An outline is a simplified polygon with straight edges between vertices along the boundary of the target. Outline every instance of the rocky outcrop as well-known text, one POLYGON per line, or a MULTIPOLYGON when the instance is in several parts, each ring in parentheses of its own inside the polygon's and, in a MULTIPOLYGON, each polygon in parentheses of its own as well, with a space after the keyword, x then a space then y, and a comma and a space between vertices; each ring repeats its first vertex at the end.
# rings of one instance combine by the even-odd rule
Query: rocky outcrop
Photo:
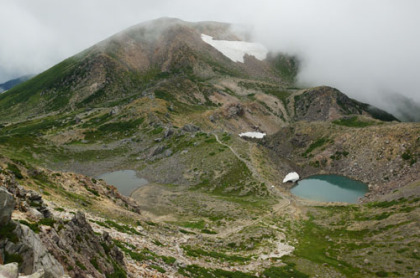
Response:
POLYGON ((389 113, 352 99, 348 97, 337 89, 326 86, 321 86, 305 90, 303 93, 294 96, 294 119, 298 121, 300 120, 311 121, 321 121, 334 120, 342 117, 346 115, 364 115, 386 121, 398 120, 389 113))
POLYGON ((11 216, 15 206, 14 196, 3 187, 0 187, 0 208, 1 218, 0 227, 2 227, 2 234, 0 234, 0 262, 5 264, 9 260, 14 260, 19 261, 18 269, 20 273, 29 274, 39 270, 45 270, 45 277, 59 277, 63 275, 64 271, 62 267, 52 255, 48 253, 38 235, 33 232, 29 227, 22 225, 11 220, 11 216))
POLYGON ((329 173, 347 176, 371 185, 370 190, 375 195, 382 195, 420 178, 420 164, 417 160, 420 148, 420 143, 418 136, 420 129, 419 125, 408 123, 400 124, 381 124, 360 128, 349 128, 325 122, 309 123, 303 121, 282 129, 277 133, 262 140, 261 144, 269 149, 268 154, 281 175, 285 175, 292 170, 298 172, 303 178, 312 175, 329 173))
POLYGON ((200 131, 200 128, 199 127, 192 124, 187 124, 182 127, 182 131, 189 132, 195 132, 200 131))
MULTIPOLYGON (((42 278, 46 277, 44 269, 41 269, 29 275, 19 275, 18 264, 19 263, 11 263, 4 265, 0 265, 0 277, 3 278, 19 278, 17 277, 24 278, 42 278)), ((65 275, 64 275, 60 277, 63 278, 69 278, 69 276, 65 275)))
POLYGON ((5 252, 19 256, 21 259, 19 266, 19 272, 28 275, 40 270, 45 270, 45 277, 49 278, 60 277, 64 274, 64 270, 60 263, 51 255, 45 247, 39 236, 28 227, 24 225, 17 224, 14 232, 18 238, 18 242, 7 241, 4 247, 5 252))
POLYGON ((0 188, 0 227, 2 227, 8 224, 10 220, 12 212, 13 212, 15 206, 15 202, 13 197, 5 188, 1 187, 0 188))
MULTIPOLYGON (((0 174, 0 186, 4 186, 3 188, 12 194, 16 203, 16 208, 20 211, 27 213, 28 217, 32 220, 37 221, 43 218, 48 218, 52 216, 51 212, 49 211, 42 198, 41 194, 33 190, 27 190, 17 182, 15 176, 12 174, 0 174)), ((39 170, 32 170, 31 175, 39 175, 39 170)))
MULTIPOLYGON (((62 277, 66 272, 73 277, 102 277, 106 274, 125 274, 124 254, 115 246, 112 239, 108 234, 100 235, 95 234, 83 213, 77 213, 71 221, 64 221, 60 219, 53 219, 51 214, 40 193, 32 190, 28 190, 19 185, 13 173, 2 171, 0 177, 0 264, 17 262, 18 272, 33 277, 44 277, 49 278, 62 277), (15 208, 29 221, 21 223, 11 220, 11 215, 15 208)), ((83 179, 78 179, 81 189, 85 188, 97 192, 117 201, 126 207, 138 212, 138 206, 132 199, 121 196, 115 188, 90 179, 83 179)), ((42 177, 48 178, 48 173, 41 170, 31 169, 30 177, 42 175, 42 177)))
POLYGON ((230 119, 231 118, 242 116, 244 114, 244 110, 241 104, 239 103, 234 103, 236 104, 231 104, 227 107, 225 112, 226 116, 226 118, 230 119))
POLYGON ((18 264, 16 263, 9 263, 11 264, 1 265, 0 266, 0 277, 5 278, 17 278, 18 276, 18 264))
POLYGON ((92 277, 101 277, 105 274, 111 275, 112 273, 125 272, 124 257, 121 251, 114 245, 111 237, 105 233, 101 236, 95 234, 90 225, 87 221, 83 213, 79 212, 67 223, 59 221, 51 227, 45 227, 40 235, 44 244, 48 249, 50 253, 54 255, 66 269, 71 277, 85 277, 89 275, 92 277))

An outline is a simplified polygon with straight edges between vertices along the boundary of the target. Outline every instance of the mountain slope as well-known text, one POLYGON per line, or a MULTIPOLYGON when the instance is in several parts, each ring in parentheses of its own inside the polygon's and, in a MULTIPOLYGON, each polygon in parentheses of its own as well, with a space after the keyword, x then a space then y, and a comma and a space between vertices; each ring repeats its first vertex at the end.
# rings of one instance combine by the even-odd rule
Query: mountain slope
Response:
POLYGON ((32 77, 34 75, 27 75, 7 81, 1 84, 0 85, 0 93, 1 93, 8 90, 21 83, 26 81, 32 77))
POLYGON ((139 97, 146 89, 152 87, 170 75, 186 78, 210 79, 219 76, 243 77, 276 81, 280 81, 276 69, 269 64, 248 56, 245 63, 235 63, 202 40, 201 35, 202 31, 219 38, 237 38, 229 29, 229 24, 213 23, 189 23, 173 19, 162 19, 152 22, 135 26, 104 41, 79 54, 68 59, 0 97, 1 118, 8 118, 21 114, 24 106, 23 115, 33 115, 57 111, 68 110, 112 102, 127 102, 127 99, 139 97))
MULTIPOLYGON (((21 215, 27 227, 41 227, 44 242, 71 276, 90 274, 102 278, 101 271, 111 275, 119 269, 112 264, 122 256, 114 256, 112 260, 95 259, 95 245, 106 243, 97 253, 107 257, 108 248, 118 247, 124 254, 127 277, 313 277, 367 277, 388 276, 409 277, 414 275, 419 245, 417 238, 420 168, 419 124, 401 123, 392 115, 350 98, 336 89, 326 86, 298 89, 294 83, 299 64, 297 57, 270 53, 262 60, 247 54, 236 62, 202 39, 202 33, 214 38, 215 46, 228 45, 252 46, 235 42, 242 37, 233 32, 228 24, 212 22, 191 23, 166 18, 134 26, 68 59, 0 96, 0 168, 0 177, 6 177, 3 187, 12 184, 40 192, 45 204, 55 209, 52 214, 56 222, 45 228, 44 221, 31 221, 19 207, 12 218, 18 220, 21 215), (360 204, 320 203, 294 197, 281 181, 290 171, 296 171, 303 177, 316 174, 339 174, 363 181, 370 186, 369 193, 360 204), (129 169, 149 182, 131 194, 132 199, 119 195, 116 189, 98 178, 101 174, 129 169), (72 247, 79 264, 63 251, 53 235, 61 233, 69 239, 77 223, 88 229, 94 239, 76 238, 72 247), (247 131, 266 133, 263 139, 244 138, 237 135, 247 131), (88 221, 79 216, 72 220, 76 209, 83 211, 88 221)), ((45 206, 35 203, 45 213, 45 206)))

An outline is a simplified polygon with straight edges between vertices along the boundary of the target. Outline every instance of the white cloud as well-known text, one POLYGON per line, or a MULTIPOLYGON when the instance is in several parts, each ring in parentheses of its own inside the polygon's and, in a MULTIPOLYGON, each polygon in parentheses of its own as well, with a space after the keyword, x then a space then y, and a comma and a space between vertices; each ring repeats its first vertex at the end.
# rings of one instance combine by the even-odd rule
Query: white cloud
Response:
POLYGON ((0 77, 0 82, 22 74, 42 71, 56 63, 131 25, 163 16, 176 17, 189 21, 199 21, 212 20, 246 24, 253 27, 253 39, 272 49, 298 54, 304 59, 299 79, 302 84, 311 85, 330 85, 338 88, 352 97, 381 106, 389 105, 382 93, 397 93, 410 98, 416 102, 420 102, 420 71, 417 67, 420 63, 420 36, 418 36, 420 1, 414 0, 393 1, 389 0, 317 0, 268 0, 252 1, 248 0, 224 1, 163 0, 147 1, 125 0, 118 1, 104 0, 39 0, 35 1, 23 0, 2 0, 0 4, 0 77))

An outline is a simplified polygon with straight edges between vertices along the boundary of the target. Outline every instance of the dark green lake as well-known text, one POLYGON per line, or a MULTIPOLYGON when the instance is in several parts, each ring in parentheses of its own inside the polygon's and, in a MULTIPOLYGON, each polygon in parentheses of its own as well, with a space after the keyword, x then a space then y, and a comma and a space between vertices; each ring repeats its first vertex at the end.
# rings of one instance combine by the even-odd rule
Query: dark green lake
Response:
POLYGON ((336 202, 357 203, 358 199, 368 192, 368 186, 364 183, 341 176, 335 175, 317 175, 299 181, 296 186, 291 189, 292 194, 302 198, 324 202, 336 202))
POLYGON ((119 170, 121 171, 110 172, 101 175, 97 178, 105 180, 109 184, 115 186, 122 195, 129 196, 132 192, 138 188, 143 185, 148 184, 148 182, 146 179, 137 177, 135 170, 119 170))

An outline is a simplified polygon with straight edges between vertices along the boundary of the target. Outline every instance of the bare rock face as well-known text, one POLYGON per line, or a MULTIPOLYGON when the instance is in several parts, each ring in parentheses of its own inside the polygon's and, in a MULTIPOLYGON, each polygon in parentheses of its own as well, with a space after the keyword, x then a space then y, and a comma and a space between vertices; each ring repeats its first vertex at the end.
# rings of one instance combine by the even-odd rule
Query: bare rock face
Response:
POLYGON ((31 274, 38 270, 45 269, 45 277, 59 277, 63 275, 64 271, 62 267, 46 249, 43 244, 38 235, 33 232, 29 227, 11 221, 11 215, 15 207, 15 200, 13 195, 7 191, 4 187, 0 187, 0 214, 1 216, 0 227, 4 227, 8 234, 4 235, 0 235, 0 261, 4 262, 6 258, 6 254, 12 254, 22 259, 18 269, 20 273, 31 274))
POLYGON ((314 121, 325 121, 338 119, 346 115, 363 115, 372 117, 378 119, 388 121, 397 120, 396 118, 384 111, 366 104, 350 98, 338 90, 334 88, 326 86, 321 86, 306 90, 302 94, 294 96, 295 120, 314 121))
POLYGON ((232 118, 243 115, 244 111, 242 105, 238 103, 234 104, 232 104, 227 107, 226 112, 226 117, 230 119, 231 118, 232 118))
POLYGON ((200 128, 199 127, 192 124, 187 124, 182 127, 182 131, 189 132, 196 132, 200 131, 200 128))
MULTIPOLYGON (((44 278, 45 276, 45 271, 42 269, 41 269, 36 272, 30 275, 24 276, 18 276, 21 278, 44 278)), ((62 277, 64 277, 63 275, 62 277)))
MULTIPOLYGON (((16 203, 16 209, 23 212, 27 212, 29 217, 32 220, 36 221, 43 218, 50 218, 52 215, 46 205, 45 205, 41 194, 35 191, 31 190, 27 190, 20 186, 13 175, 4 175, 0 177, 0 185, 4 186, 3 188, 13 195, 16 203)), ((33 170, 31 175, 38 175, 43 172, 37 170, 33 170)))
POLYGON ((107 234, 100 236, 96 235, 87 221, 83 213, 78 212, 70 222, 66 223, 60 221, 55 224, 53 228, 46 229, 41 233, 42 241, 48 249, 50 253, 54 255, 67 270, 70 277, 104 277, 104 274, 112 274, 120 271, 124 272, 124 255, 113 243, 111 237, 107 234))
POLYGON ((16 263, 9 263, 11 264, 4 265, 0 265, 0 277, 5 278, 17 278, 18 276, 18 264, 16 263))
POLYGON ((14 232, 18 238, 17 242, 9 241, 6 242, 4 249, 8 254, 15 254, 21 257, 22 261, 19 265, 19 272, 28 275, 40 270, 45 270, 45 277, 50 278, 64 276, 64 270, 60 263, 52 256, 44 246, 39 236, 33 232, 30 228, 24 225, 16 224, 16 228, 14 232))
POLYGON ((0 226, 7 225, 11 219, 11 215, 14 209, 15 205, 15 201, 12 194, 9 193, 5 188, 1 187, 0 188, 0 226))

